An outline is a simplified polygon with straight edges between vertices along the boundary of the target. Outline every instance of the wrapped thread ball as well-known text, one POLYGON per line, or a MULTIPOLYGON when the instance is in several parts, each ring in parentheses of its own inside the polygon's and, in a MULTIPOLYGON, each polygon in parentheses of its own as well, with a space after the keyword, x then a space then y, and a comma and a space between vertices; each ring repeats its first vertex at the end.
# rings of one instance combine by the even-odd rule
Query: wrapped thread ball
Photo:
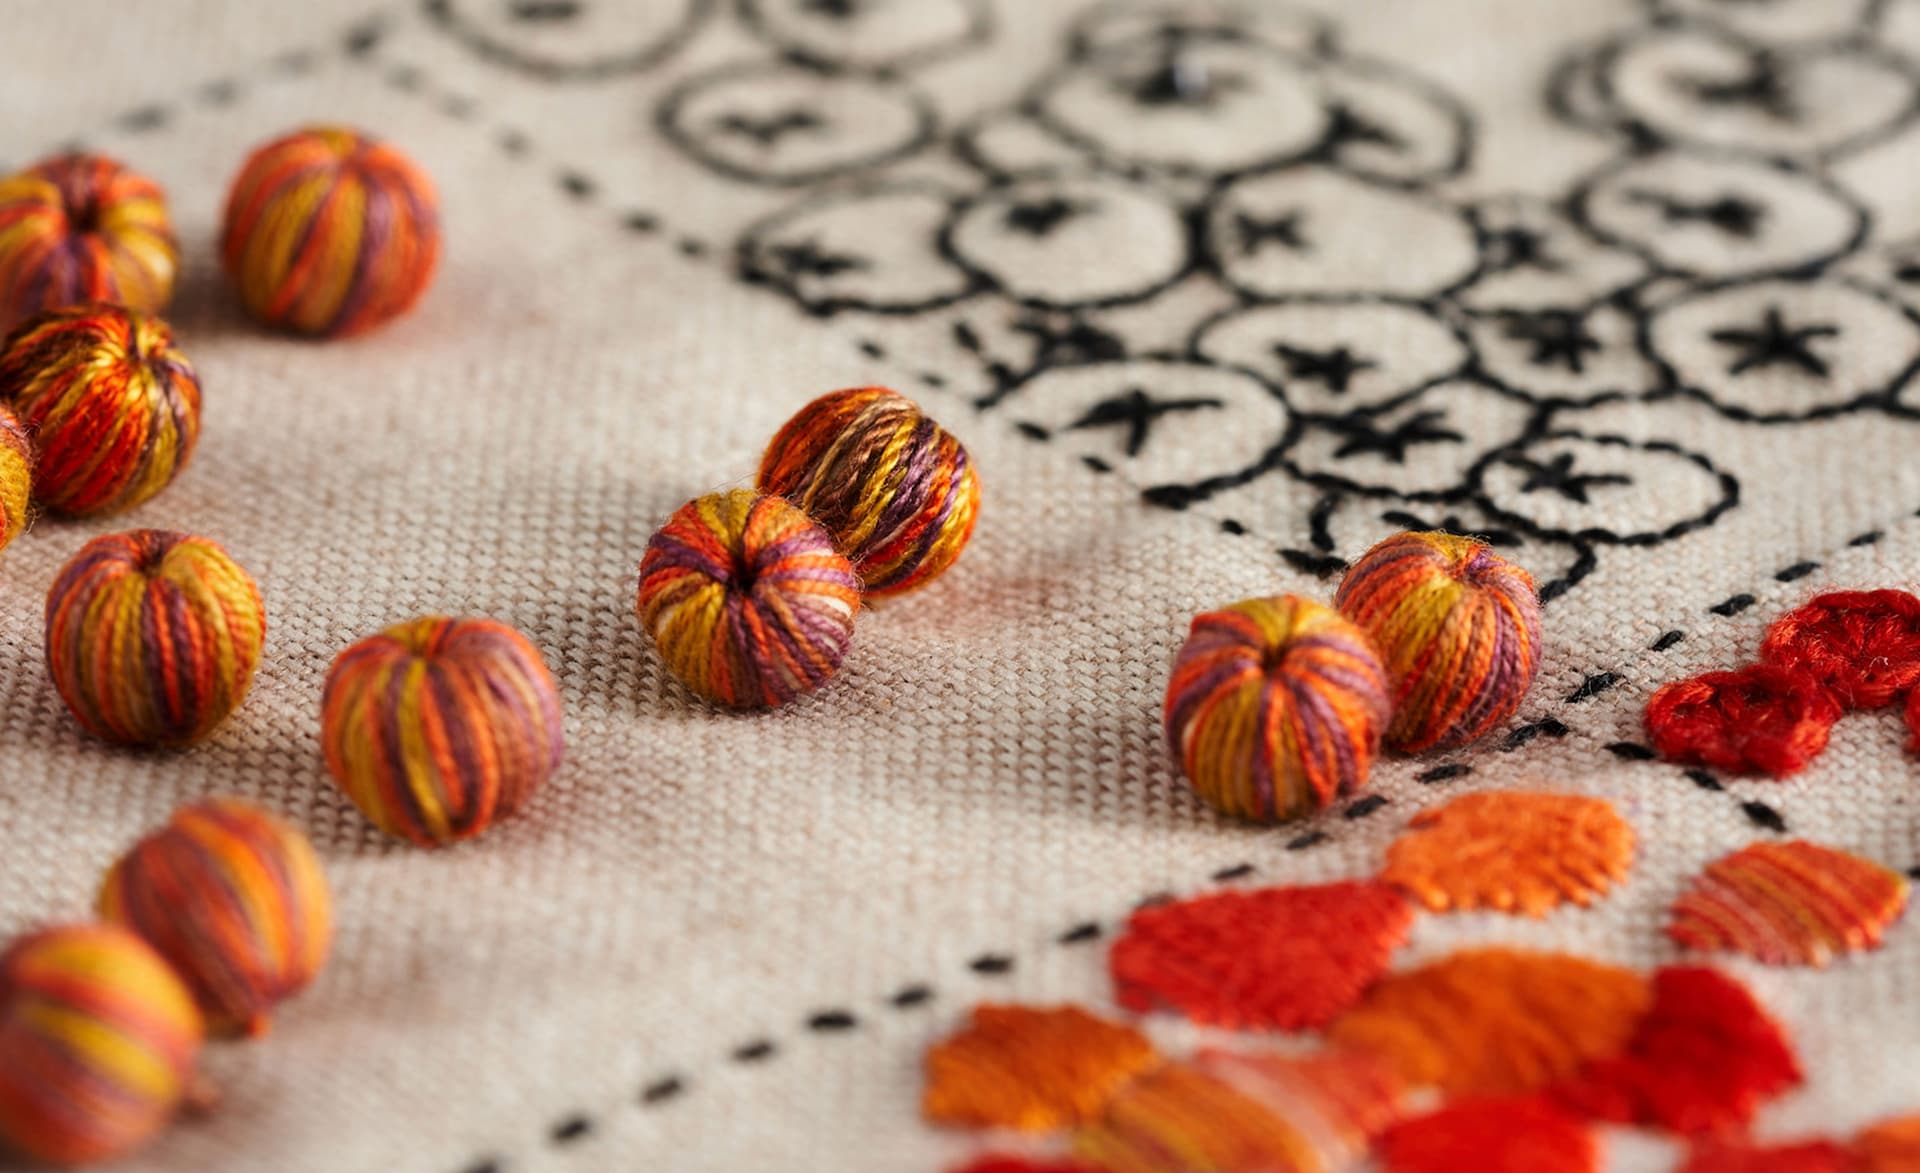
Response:
POLYGON ((254 580, 212 540, 156 530, 143 530, 99 537, 86 544, 59 573, 48 595, 45 613, 45 647, 48 670, 63 700, 86 731, 107 741, 140 746, 180 746, 202 740, 244 700, 260 660, 266 629, 264 606, 254 580))
POLYGON ((28 525, 33 459, 30 442, 16 415, 5 406, 0 406, 0 549, 5 549, 28 525))
POLYGON ((887 597, 925 585, 954 564, 973 532, 979 507, 978 479, 965 448, 909 399, 881 386, 834 391, 807 404, 780 429, 765 451, 758 475, 759 491, 787 499, 825 528, 856 569, 868 597, 887 597))
POLYGON ((1228 814, 1263 822, 1283 821, 1311 813, 1364 786, 1389 717, 1386 672, 1370 641, 1355 625, 1324 605, 1292 595, 1249 600, 1194 617, 1188 639, 1175 658, 1163 714, 1169 746, 1189 784, 1208 803, 1228 814))
POLYGON ((0 330, 40 312, 90 303, 114 303, 145 312, 164 311, 172 295, 178 268, 178 247, 160 186, 114 160, 98 156, 73 154, 56 157, 0 181, 0 330))
POLYGON ((222 251, 224 265, 249 312, 266 325, 309 336, 340 337, 367 331, 407 312, 430 285, 440 257, 440 230, 437 195, 429 177, 397 149, 347 128, 314 126, 269 143, 250 157, 233 184, 225 211, 222 251))
POLYGON ((859 578, 826 531, 784 499, 737 490, 698 498, 679 509, 651 539, 641 564, 637 613, 670 671, 696 694, 735 707, 773 707, 820 686, 836 672, 848 649, 861 596, 859 578))
POLYGON ((0 347, 0 404, 12 407, 27 430, 37 454, 32 494, 48 510, 76 516, 128 509, 147 500, 165 488, 190 459, 200 431, 201 388, 194 368, 175 347, 170 329, 159 319, 116 306, 97 305, 49 312, 23 322, 0 347))
POLYGON ((115 926, 88 925, 44 930, 19 939, 0 956, 0 1139, 13 1149, 40 1161, 74 1165, 121 1156, 147 1141, 165 1125, 187 1091, 203 1037, 203 1022, 185 985, 162 958, 139 937, 115 926))
POLYGON ((343 791, 380 830, 424 846, 444 845, 476 835, 529 800, 558 768, 564 753, 560 695, 538 649, 515 629, 486 619, 423 617, 388 628, 347 648, 333 661, 323 693, 322 742, 328 768, 343 791))
POLYGON ((1478 541, 1447 533, 1402 533, 1374 545, 1349 567, 1335 595, 1335 606, 1372 638, 1388 669, 1394 710, 1385 741, 1391 748, 1409 753, 1464 744, 1492 730, 1518 710, 1541 665, 1540 605, 1531 576, 1478 541))
POLYGON ((304 835, 284 821, 252 805, 232 799, 215 799, 179 809, 164 828, 139 841, 107 874, 98 901, 103 920, 129 928, 153 946, 184 980, 211 1029, 257 1036, 265 1032, 270 1010, 308 985, 326 960, 333 936, 330 896, 318 858, 304 835))

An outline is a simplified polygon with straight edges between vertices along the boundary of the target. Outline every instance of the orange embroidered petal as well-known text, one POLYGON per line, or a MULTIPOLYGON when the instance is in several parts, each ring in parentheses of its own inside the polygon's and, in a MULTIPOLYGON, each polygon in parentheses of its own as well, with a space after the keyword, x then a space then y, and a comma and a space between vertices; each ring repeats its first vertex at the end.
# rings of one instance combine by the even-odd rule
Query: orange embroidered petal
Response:
POLYGON ((1902 875, 1873 862, 1806 841, 1755 844, 1712 862, 1673 906, 1667 933, 1681 945, 1694 949, 1738 952, 1770 964, 1825 966, 1837 955, 1877 948, 1888 925, 1898 918, 1907 903, 1908 883, 1902 875))
POLYGON ((1598 1167, 1598 1144, 1584 1123, 1560 1108, 1536 1097, 1465 1101, 1396 1126, 1386 1133, 1379 1148, 1383 1173, 1528 1173, 1591 1173, 1598 1167))
POLYGON ((1080 1155, 1111 1173, 1318 1173, 1350 1167, 1363 1158, 1372 1140, 1397 1117, 1400 1084, 1383 1065, 1367 1056, 1333 1053, 1295 1058, 1204 1050, 1185 1064, 1169 1064, 1138 1080, 1114 1098, 1101 1118, 1081 1131, 1075 1145, 1080 1155))
POLYGON ((1829 1140, 1814 1140, 1787 1145, 1761 1146, 1740 1142, 1710 1142, 1696 1146, 1678 1173, 1853 1173, 1849 1152, 1843 1147, 1829 1140))
POLYGON ((1855 1138, 1850 1147, 1853 1163, 1849 1173, 1913 1173, 1920 1168, 1920 1114, 1886 1121, 1872 1127, 1855 1138))
POLYGON ((1647 980, 1630 971, 1565 955, 1493 948, 1458 953, 1425 967, 1386 978, 1376 985, 1355 1009, 1333 1022, 1328 1036, 1339 1044, 1380 1054, 1412 1085, 1436 1085, 1451 1094, 1499 1095, 1537 1090, 1571 1075, 1587 1062, 1622 1053, 1652 998, 1647 980))
POLYGON ((1140 1013, 1164 1004, 1199 1023, 1236 1028, 1294 1030, 1319 1027, 1353 1004, 1386 969, 1394 951, 1407 938, 1413 911, 1395 889, 1376 882, 1347 883, 1223 892, 1137 911, 1109 954, 1109 966, 1121 1005, 1140 1013))
POLYGON ((1622 1056, 1599 1059, 1556 1091, 1557 1099, 1589 1115, 1622 1123, 1660 1126, 1684 1134, 1727 1133, 1744 1130, 1761 1104, 1802 1082, 1800 1065, 1787 1035, 1743 986, 1713 969, 1671 966, 1660 970, 1653 977, 1654 1003, 1622 1056))
POLYGON ((976 1006, 967 1027, 927 1051, 923 1112, 930 1120, 953 1125, 1045 1131, 1076 1123, 1097 1113, 1123 1084, 1159 1061, 1157 1055, 1140 1032, 1069 1007, 1038 1009, 1016 1006, 976 1006))
POLYGON ((1631 826, 1604 800, 1576 795, 1496 791, 1466 795, 1415 816, 1410 830, 1391 845, 1383 877, 1432 911, 1490 909, 1539 917, 1568 900, 1585 906, 1629 872, 1636 841, 1631 826))

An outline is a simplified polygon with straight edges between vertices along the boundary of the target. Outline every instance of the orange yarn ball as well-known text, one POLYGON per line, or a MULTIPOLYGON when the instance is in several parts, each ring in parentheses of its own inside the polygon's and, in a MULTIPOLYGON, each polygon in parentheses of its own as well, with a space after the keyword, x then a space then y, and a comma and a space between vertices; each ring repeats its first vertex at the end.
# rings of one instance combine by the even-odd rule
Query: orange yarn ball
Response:
POLYGON ((50 159, 0 182, 0 329, 5 329, 36 313, 88 303, 116 303, 149 313, 164 310, 171 298, 178 268, 178 247, 160 186, 114 160, 99 156, 71 154, 50 159))
POLYGON ((184 979, 212 1028, 258 1036, 266 1031, 268 1011, 312 982, 328 955, 333 933, 330 898, 319 860, 307 839, 293 826, 257 807, 234 799, 216 799, 180 808, 163 828, 139 841, 107 874, 98 900, 102 919, 128 927, 152 945, 184 979))
POLYGON ((0 406, 0 550, 4 548, 22 533, 28 525, 33 463, 31 444, 17 416, 5 406, 0 406))
POLYGON ((441 250, 437 194, 430 178, 397 149, 347 128, 315 126, 276 140, 251 155, 234 183, 226 206, 222 247, 224 264, 250 314, 270 326, 317 337, 347 336, 369 330, 407 312, 432 282, 441 250))
POLYGON ((167 963, 139 937, 119 927, 91 925, 48 929, 18 939, 0 957, 0 1142, 38 1161, 73 1165, 125 1155, 150 1139, 167 1123, 186 1093, 203 1038, 203 1023, 188 991, 167 963))
POLYGON ((953 564, 973 533, 979 505, 978 479, 965 448, 910 400, 882 386, 834 391, 807 404, 778 432, 766 449, 758 475, 759 492, 786 498, 828 531, 840 551, 852 562, 869 598, 897 595, 927 584, 953 564))
POLYGON ((37 455, 32 494, 48 510, 75 516, 124 510, 143 503, 164 489, 187 464, 199 437, 201 390, 194 368, 175 347, 169 327, 159 319, 116 306, 98 305, 45 313, 23 322, 0 346, 0 404, 11 406, 32 439, 37 455))

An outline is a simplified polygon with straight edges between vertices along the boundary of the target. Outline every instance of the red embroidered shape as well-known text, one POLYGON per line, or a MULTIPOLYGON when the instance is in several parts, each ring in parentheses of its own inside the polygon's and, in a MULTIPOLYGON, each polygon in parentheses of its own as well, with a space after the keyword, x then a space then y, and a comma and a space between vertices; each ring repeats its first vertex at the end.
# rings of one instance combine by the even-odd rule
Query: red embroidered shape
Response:
POLYGON ((1437 912, 1490 909, 1539 917, 1568 900, 1585 906, 1630 871, 1635 837, 1631 826, 1605 800, 1569 794, 1493 791, 1465 795, 1414 816, 1409 829, 1391 845, 1382 879, 1401 888, 1427 908, 1437 912))
POLYGON ((966 1028, 928 1049, 925 1058, 927 1081, 922 1107, 927 1119, 946 1124, 1042 1131, 1063 1127, 1093 1116, 1129 1080, 1159 1061, 1147 1039, 1130 1027, 1100 1019, 1074 1007, 1038 1009, 1016 1006, 976 1006, 966 1028))
POLYGON ((1694 1148, 1678 1173, 1852 1173, 1851 1159, 1847 1149, 1829 1140, 1814 1140, 1787 1145, 1763 1146, 1740 1142, 1707 1142, 1694 1148))
POLYGON ((1558 1106, 1536 1097, 1468 1100, 1393 1127, 1382 1139, 1380 1151, 1383 1173, 1551 1173, 1590 1173, 1598 1167, 1598 1146, 1590 1130, 1582 1122, 1558 1106))
POLYGON ((1683 1134, 1729 1133, 1745 1129, 1762 1103, 1801 1083, 1801 1068, 1787 1035, 1743 986, 1711 968, 1670 966, 1654 973, 1654 1004, 1636 1030, 1625 1054, 1592 1062, 1575 1079, 1556 1089, 1557 1099, 1589 1115, 1618 1123, 1659 1126, 1683 1134))
POLYGON ((1235 1028, 1293 1030, 1320 1027, 1353 1004, 1386 969, 1395 950, 1407 937, 1413 913, 1404 898, 1389 885, 1368 881, 1244 891, 1230 890, 1137 911, 1109 953, 1109 965, 1120 1004, 1139 1013, 1165 1005, 1202 1024, 1235 1028))
POLYGON ((1877 948, 1887 927, 1904 911, 1909 885, 1903 876, 1876 863, 1805 841, 1754 844, 1711 863, 1672 907, 1668 933, 1679 944, 1694 949, 1738 952, 1770 964, 1824 966, 1840 954, 1877 948))
POLYGON ((1816 679, 1798 671, 1769 664, 1756 664, 1731 672, 1711 672, 1665 685, 1649 699, 1644 718, 1655 750, 1666 760, 1738 772, 1761 772, 1783 777, 1798 771, 1825 748, 1831 728, 1841 714, 1840 704, 1816 679))
POLYGON ((1097 1167, 1066 1160, 1034 1159, 1018 1155, 1000 1154, 987 1154, 951 1171, 951 1173, 1106 1173, 1097 1167))
POLYGON ((1804 672, 1824 684, 1843 705, 1852 708, 1876 708, 1890 704, 1920 680, 1920 598, 1901 590, 1825 593, 1773 623, 1761 647, 1762 657, 1769 662, 1804 672))

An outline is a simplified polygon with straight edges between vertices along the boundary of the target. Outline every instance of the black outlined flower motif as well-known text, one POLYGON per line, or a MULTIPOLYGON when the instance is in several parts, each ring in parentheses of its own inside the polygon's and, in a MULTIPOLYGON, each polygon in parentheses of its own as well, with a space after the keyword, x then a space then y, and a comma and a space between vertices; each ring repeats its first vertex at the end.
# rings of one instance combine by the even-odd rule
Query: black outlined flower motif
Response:
POLYGON ((1472 474, 1476 498, 1491 516, 1535 535, 1598 545, 1650 545, 1673 538, 1711 523, 1739 501, 1739 483, 1705 457, 1665 441, 1636 442, 1619 436, 1556 431, 1490 454, 1472 474))
POLYGON ((1231 311, 1205 322, 1195 334, 1193 349, 1210 360, 1255 371, 1285 389, 1290 403, 1302 413, 1344 414, 1390 406, 1433 383, 1463 371, 1473 356, 1461 328, 1416 302, 1360 295, 1346 298, 1309 297, 1231 311))
POLYGON ((614 0, 423 0, 422 9, 431 24, 440 28, 483 59, 542 80, 557 82, 592 81, 645 72, 673 56, 694 34, 716 6, 717 0, 660 0, 639 6, 614 0))
POLYGON ((1522 311, 1585 306, 1610 297, 1642 281, 1649 272, 1647 262, 1630 251, 1596 241, 1553 203, 1536 197, 1502 196, 1479 201, 1469 209, 1480 239, 1481 265, 1472 282, 1451 295, 1460 304, 1474 311, 1522 311))
POLYGON ((1319 154, 1332 164, 1359 175, 1389 183, 1415 185, 1435 182, 1463 172, 1470 158, 1469 114, 1449 93, 1385 62, 1344 57, 1324 62, 1316 73, 1326 95, 1328 123, 1319 154))
POLYGON ((977 281, 938 250, 936 240, 958 199, 952 192, 929 184, 902 182, 855 189, 806 200, 750 227, 740 245, 741 272, 749 279, 780 290, 814 314, 830 314, 848 310, 893 314, 922 312, 956 303, 979 289, 977 281))
POLYGON ((1469 327, 1484 373, 1504 387, 1539 402, 1581 405, 1646 394, 1660 387, 1660 371, 1639 348, 1639 313, 1619 304, 1603 303, 1587 308, 1563 306, 1472 314, 1469 327))
POLYGON ((1475 381, 1456 379, 1435 384, 1385 410, 1305 421, 1284 455, 1284 465, 1294 476, 1323 487, 1410 500, 1432 500, 1456 497, 1468 486, 1470 472, 1489 450, 1511 443, 1523 435, 1536 411, 1527 404, 1475 381))

